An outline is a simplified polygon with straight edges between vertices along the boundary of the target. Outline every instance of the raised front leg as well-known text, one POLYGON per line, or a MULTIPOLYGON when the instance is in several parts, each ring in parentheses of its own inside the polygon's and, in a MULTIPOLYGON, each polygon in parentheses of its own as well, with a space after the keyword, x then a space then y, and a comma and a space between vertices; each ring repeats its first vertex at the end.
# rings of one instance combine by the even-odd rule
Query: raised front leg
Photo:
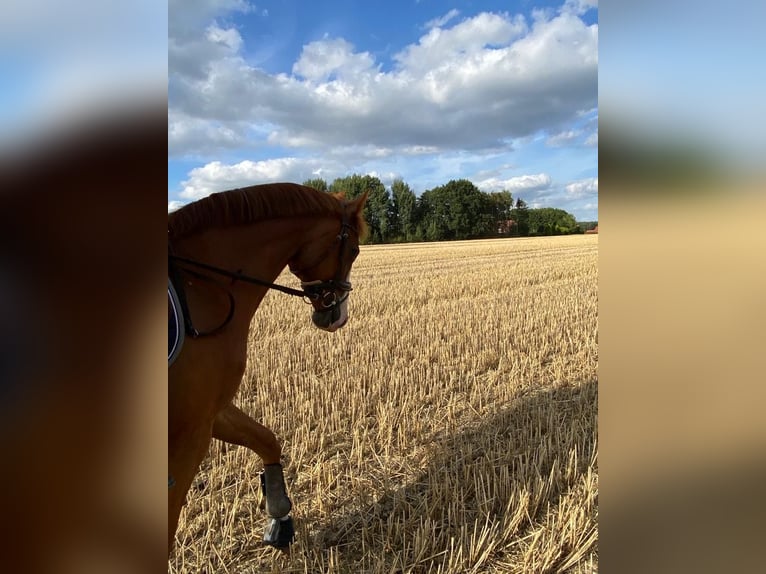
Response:
POLYGON ((264 465, 279 464, 281 455, 281 446, 273 432, 250 417, 235 406, 230 403, 219 412, 215 419, 213 427, 213 438, 229 443, 246 447, 255 452, 263 461, 264 465))
POLYGON ((272 519, 264 536, 264 542, 279 548, 286 548, 292 542, 293 534, 292 520, 289 516, 292 505, 287 493, 280 459, 281 455, 281 447, 273 432, 254 420, 231 403, 216 416, 213 427, 213 437, 228 443, 246 447, 255 452, 264 461, 264 472, 260 478, 265 501, 266 511, 272 519))

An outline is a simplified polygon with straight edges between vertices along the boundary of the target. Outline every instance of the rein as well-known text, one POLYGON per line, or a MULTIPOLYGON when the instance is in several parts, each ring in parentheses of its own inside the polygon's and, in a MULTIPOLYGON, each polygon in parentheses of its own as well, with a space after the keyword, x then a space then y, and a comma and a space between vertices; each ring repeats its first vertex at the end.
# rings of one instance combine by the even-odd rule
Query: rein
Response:
MULTIPOLYGON (((192 266, 236 280, 258 285, 290 295, 299 297, 313 301, 320 301, 325 310, 330 310, 345 301, 352 288, 351 284, 340 277, 324 281, 320 280, 300 283, 303 289, 296 289, 262 280, 239 272, 234 272, 199 261, 169 253, 169 260, 175 261, 192 266), (334 291, 344 291, 344 295, 339 299, 334 291)), ((206 332, 200 332, 193 325, 184 290, 178 274, 179 269, 175 266, 170 265, 171 278, 175 280, 178 294, 184 317, 186 332, 193 338, 213 335, 221 331, 233 319, 235 303, 233 295, 226 289, 229 300, 229 311, 226 318, 218 327, 206 332)), ((338 237, 340 241, 339 260, 342 261, 349 229, 356 232, 355 228, 348 224, 344 216, 338 237)), ((200 273, 185 268, 184 272, 200 279, 212 281, 212 279, 200 273)), ((339 267, 338 274, 342 273, 339 267)))
POLYGON ((314 298, 308 292, 277 284, 272 283, 237 272, 230 271, 205 263, 191 259, 175 255, 169 255, 170 259, 207 270, 233 279, 259 285, 291 295, 296 296, 314 298))

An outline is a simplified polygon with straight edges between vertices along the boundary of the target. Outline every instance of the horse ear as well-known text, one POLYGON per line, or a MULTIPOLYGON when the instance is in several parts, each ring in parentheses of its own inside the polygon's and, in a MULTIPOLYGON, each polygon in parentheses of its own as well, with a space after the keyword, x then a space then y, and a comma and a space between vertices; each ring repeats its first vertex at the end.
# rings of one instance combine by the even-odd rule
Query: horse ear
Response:
POLYGON ((360 213, 364 206, 368 197, 368 191, 365 192, 347 204, 357 213, 360 213))

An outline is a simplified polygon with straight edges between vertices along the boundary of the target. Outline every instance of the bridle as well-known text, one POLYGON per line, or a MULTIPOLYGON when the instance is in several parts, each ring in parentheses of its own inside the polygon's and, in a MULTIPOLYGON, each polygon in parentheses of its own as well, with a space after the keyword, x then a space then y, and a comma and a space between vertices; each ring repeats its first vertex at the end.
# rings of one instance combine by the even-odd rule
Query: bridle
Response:
MULTIPOLYGON (((343 257, 346 250, 346 245, 348 238, 348 232, 351 231, 358 235, 356 228, 349 224, 344 216, 339 233, 336 238, 340 243, 338 255, 338 269, 335 278, 328 280, 301 281, 303 291, 311 302, 320 304, 323 311, 329 311, 341 304, 347 299, 352 287, 351 283, 346 280, 348 272, 344 273, 343 266, 343 257), (339 299, 338 292, 342 293, 339 299)), ((317 263, 299 270, 290 270, 297 276, 304 275, 325 259, 326 251, 318 259, 317 263)))
MULTIPOLYGON (((348 239, 348 231, 358 234, 358 230, 348 222, 344 213, 339 233, 336 238, 340 243, 338 256, 339 264, 335 278, 326 280, 301 281, 301 290, 273 283, 249 276, 239 271, 234 272, 199 261, 174 254, 169 241, 169 272, 177 292, 184 317, 186 333, 195 338, 214 335, 223 330, 233 318, 235 305, 234 297, 229 290, 218 284, 227 293, 229 300, 229 309, 227 316, 221 324, 210 331, 200 332, 194 327, 179 274, 180 270, 202 280, 213 281, 210 277, 191 269, 182 269, 171 262, 175 262, 194 267, 230 278, 234 281, 241 281, 258 285, 290 295, 301 297, 307 302, 320 307, 323 312, 332 311, 347 299, 353 285, 345 278, 349 275, 343 271, 343 259, 348 239)), ((299 276, 319 265, 325 258, 327 251, 324 251, 316 263, 300 270, 290 270, 294 275, 299 276)))

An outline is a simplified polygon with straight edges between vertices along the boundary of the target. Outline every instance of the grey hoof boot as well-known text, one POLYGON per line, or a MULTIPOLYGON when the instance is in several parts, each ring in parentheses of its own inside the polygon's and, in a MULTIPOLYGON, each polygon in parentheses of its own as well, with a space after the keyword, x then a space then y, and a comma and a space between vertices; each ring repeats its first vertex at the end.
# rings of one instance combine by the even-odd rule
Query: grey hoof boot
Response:
POLYGON ((271 518, 265 530, 263 540, 264 544, 269 545, 278 549, 283 550, 287 550, 293 541, 295 536, 293 521, 289 515, 281 519, 271 518))
POLYGON ((286 518, 291 511, 292 505, 290 500, 286 493, 286 488, 281 464, 271 464, 265 466, 262 474, 260 475, 262 492, 264 497, 266 511, 269 516, 276 519, 286 518))
POLYGON ((265 504, 265 508, 270 518, 263 537, 263 543, 287 552, 295 536, 293 521, 289 514, 292 507, 291 501, 287 495, 282 468, 281 464, 272 464, 264 466, 264 471, 261 475, 261 486, 265 504))

